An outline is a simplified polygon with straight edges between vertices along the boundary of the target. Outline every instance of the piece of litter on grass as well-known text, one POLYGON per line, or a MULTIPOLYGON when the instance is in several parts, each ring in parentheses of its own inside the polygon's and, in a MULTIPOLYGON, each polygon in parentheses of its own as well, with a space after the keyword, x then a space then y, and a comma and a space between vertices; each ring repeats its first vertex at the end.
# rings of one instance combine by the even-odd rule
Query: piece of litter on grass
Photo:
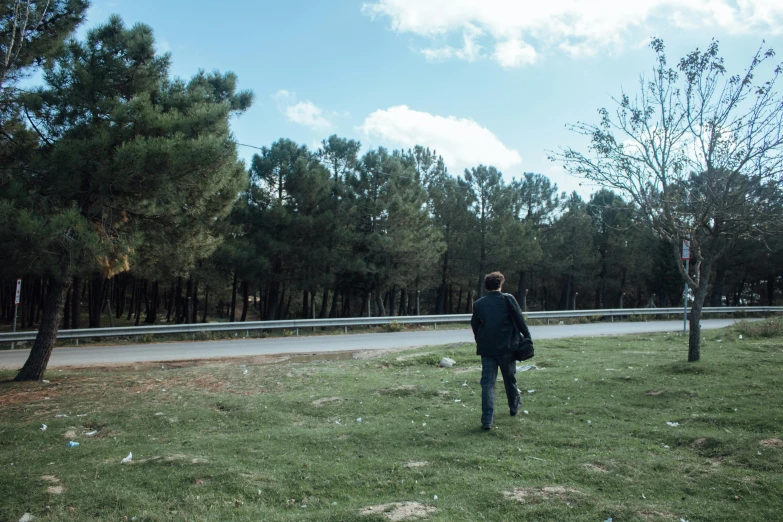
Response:
POLYGON ((243 372, 243 374, 248 374, 248 370, 246 369, 244 369, 243 372))
POLYGON ((669 449, 669 446, 668 445, 664 445, 662 446, 666 449, 669 449))
POLYGON ((717 339, 719 340, 716 340, 717 343, 722 343, 722 339, 717 339))
POLYGON ((455 403, 459 403, 462 401, 459 399, 455 399, 454 401, 455 403))
POLYGON ((362 417, 358 418, 357 417, 356 422, 360 423, 362 422, 362 418, 360 418, 362 417))
POLYGON ((646 499, 646 497, 643 492, 641 495, 643 499, 646 499))
POLYGON ((84 433, 85 436, 93 436, 97 434, 98 432, 98 430, 94 430, 84 433))
POLYGON ((332 502, 331 505, 337 505, 337 502, 332 502))
POLYGON ((740 334, 738 338, 741 340, 742 338, 743 340, 743 336, 740 334))
POLYGON ((677 422, 673 422, 667 421, 666 423, 668 426, 675 427, 679 426, 679 423, 677 422))
POLYGON ((467 387, 467 383, 465 380, 462 385, 463 387, 467 387))
POLYGON ((576 378, 574 380, 575 382, 579 380, 580 379, 576 378))
POLYGON ((537 390, 533 389, 529 389, 531 390, 527 390, 527 393, 531 394, 535 392, 537 390))
POLYGON ((32 514, 29 513, 29 512, 25 512, 20 518, 18 522, 30 522, 36 519, 35 518, 32 514))
POLYGON ((66 418, 69 416, 66 414, 59 414, 55 415, 55 418, 66 418))
POLYGON ((587 420, 587 424, 591 424, 591 420, 587 420))
POLYGON ((425 422, 423 423, 422 424, 423 427, 427 425, 427 423, 425 422))
POLYGON ((129 452, 128 456, 122 459, 121 462, 122 464, 131 462, 132 460, 132 452, 129 452))
POLYGON ((613 518, 612 520, 612 517, 610 517, 603 522, 612 522, 613 518))
POLYGON ((523 410, 523 413, 526 415, 529 413, 528 410, 523 410))
POLYGON ((41 431, 46 431, 47 427, 47 425, 46 424, 42 424, 40 430, 41 431))
POLYGON ((759 450, 757 453, 760 457, 762 454, 759 450))
POLYGON ((523 366, 517 366, 517 370, 518 372, 522 372, 530 370, 537 367, 534 366, 536 365, 525 365, 523 366))
POLYGON ((48 380, 42 380, 42 383, 47 383, 47 384, 51 382, 48 380))
POLYGON ((260 489, 258 489, 258 495, 261 495, 262 494, 262 490, 260 489))
POLYGON ((434 495, 434 500, 438 500, 438 495, 434 495))

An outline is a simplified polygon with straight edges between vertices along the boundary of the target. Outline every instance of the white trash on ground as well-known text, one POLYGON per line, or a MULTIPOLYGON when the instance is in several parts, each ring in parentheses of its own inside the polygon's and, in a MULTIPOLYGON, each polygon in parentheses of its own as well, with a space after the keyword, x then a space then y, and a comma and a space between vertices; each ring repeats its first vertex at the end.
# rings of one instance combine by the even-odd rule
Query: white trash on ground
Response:
POLYGON ((40 430, 42 431, 46 431, 47 427, 47 425, 46 424, 42 424, 40 430))
POLYGON ((444 357, 440 360, 439 365, 440 367, 449 368, 455 365, 456 361, 452 359, 447 357, 444 357))
POLYGON ((85 436, 93 436, 97 434, 98 432, 98 430, 94 430, 84 433, 85 436))
POLYGON ((124 458, 121 460, 121 464, 130 463, 132 460, 132 452, 129 452, 128 456, 124 458))
POLYGON ((679 423, 677 422, 673 422, 667 421, 666 423, 668 426, 675 427, 679 426, 679 423))
POLYGON ((36 519, 34 516, 28 512, 25 512, 20 518, 18 522, 30 522, 36 519))

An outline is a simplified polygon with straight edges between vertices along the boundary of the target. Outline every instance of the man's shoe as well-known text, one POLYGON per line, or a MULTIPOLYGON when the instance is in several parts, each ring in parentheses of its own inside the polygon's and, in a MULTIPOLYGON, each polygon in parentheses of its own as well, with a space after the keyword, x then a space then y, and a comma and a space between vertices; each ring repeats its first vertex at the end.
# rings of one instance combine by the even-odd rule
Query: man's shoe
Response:
POLYGON ((518 412, 518 410, 514 411, 510 411, 510 416, 514 417, 517 416, 518 412))
POLYGON ((491 429, 491 425, 482 425, 482 429, 486 431, 487 431, 491 429))

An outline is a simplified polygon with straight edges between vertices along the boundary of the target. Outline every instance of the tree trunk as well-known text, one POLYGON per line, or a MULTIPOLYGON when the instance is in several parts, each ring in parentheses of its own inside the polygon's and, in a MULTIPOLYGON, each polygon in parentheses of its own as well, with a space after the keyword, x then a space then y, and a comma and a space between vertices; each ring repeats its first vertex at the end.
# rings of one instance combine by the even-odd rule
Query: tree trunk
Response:
POLYGON ((407 315, 406 314, 407 296, 407 292, 405 288, 402 288, 400 292, 400 297, 399 310, 398 315, 401 316, 407 315))
POLYGON ((328 297, 329 293, 328 287, 325 287, 322 296, 322 301, 320 311, 317 317, 321 319, 326 318, 328 301, 328 297))
POLYGON ((185 304, 184 323, 191 324, 195 322, 194 318, 195 314, 194 309, 195 302, 194 304, 195 295, 193 279, 192 274, 188 279, 186 285, 186 299, 185 304))
POLYGON ((71 289, 68 289, 66 293, 65 303, 64 308, 63 322, 62 329, 68 329, 70 322, 70 311, 71 309, 70 302, 72 294, 71 289))
POLYGON ((98 274, 94 274, 90 280, 88 305, 89 311, 89 328, 99 328, 101 325, 101 313, 103 293, 103 278, 98 274))
POLYGON ((242 308, 242 312, 240 320, 241 322, 245 322, 246 320, 249 303, 249 289, 247 281, 242 281, 242 295, 243 301, 242 308))
POLYGON ((337 317, 339 313, 338 304, 339 293, 336 284, 332 296, 332 301, 331 308, 329 312, 329 318, 333 318, 337 317))
POLYGON ((197 278, 193 284, 193 297, 191 315, 188 322, 194 324, 198 323, 198 317, 200 302, 198 295, 198 290, 199 282, 197 278))
POLYGON ((386 315, 382 297, 381 296, 381 292, 376 292, 375 296, 376 300, 376 307, 378 312, 378 316, 381 317, 385 317, 386 315))
POLYGON ((700 330, 700 317, 704 302, 707 295, 709 278, 710 278, 711 267, 707 264, 702 266, 702 272, 699 279, 699 287, 695 289, 694 296, 689 323, 690 329, 689 334, 688 357, 688 362, 697 362, 700 358, 700 345, 701 341, 700 330))
POLYGON ((183 284, 182 277, 178 276, 176 282, 176 291, 173 296, 174 302, 174 320, 175 324, 180 324, 184 322, 183 320, 185 315, 185 306, 183 306, 183 295, 182 297, 183 284))
POLYGON ((207 286, 205 287, 204 304, 202 320, 202 324, 207 322, 208 300, 209 292, 209 287, 207 286))
POLYGON ((66 294, 71 284, 70 280, 64 279, 54 279, 50 284, 49 292, 44 307, 43 317, 35 340, 29 356, 23 367, 17 375, 14 381, 37 381, 43 379, 44 374, 55 343, 66 294))
POLYGON ((237 293, 237 279, 238 281, 237 271, 235 270, 234 272, 232 286, 232 294, 229 313, 229 322, 234 322, 235 320, 236 297, 237 293))
POLYGON ((303 320, 308 318, 309 306, 309 293, 307 290, 303 290, 302 303, 302 316, 303 320))
POLYGON ((145 323, 150 324, 156 323, 158 307, 160 303, 160 294, 159 281, 153 282, 151 291, 149 297, 149 302, 147 308, 147 315, 145 319, 145 323))
POLYGON ((397 290, 396 285, 392 285, 392 287, 390 291, 389 310, 390 315, 394 316, 396 314, 397 296, 397 290))

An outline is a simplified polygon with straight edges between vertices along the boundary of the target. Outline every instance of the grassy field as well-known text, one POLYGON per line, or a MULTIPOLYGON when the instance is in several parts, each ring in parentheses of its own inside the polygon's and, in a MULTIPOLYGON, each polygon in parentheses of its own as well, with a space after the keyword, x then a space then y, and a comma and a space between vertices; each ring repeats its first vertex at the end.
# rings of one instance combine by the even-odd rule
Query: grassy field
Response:
POLYGON ((27 510, 39 520, 247 520, 378 521, 423 518, 442 521, 523 520, 646 521, 782 520, 783 516, 783 325, 780 321, 705 332, 701 363, 686 364, 685 338, 675 334, 537 342, 536 368, 518 374, 525 412, 512 419, 501 406, 492 431, 480 430, 479 361, 470 345, 433 347, 376 356, 329 356, 335 360, 246 365, 241 359, 203 364, 161 364, 109 369, 66 369, 47 373, 48 383, 12 383, 12 372, 0 372, 0 520, 17 521, 27 510), (449 370, 436 367, 442 355, 458 362, 449 370), (132 451, 131 463, 120 463, 132 451), (81 446, 67 448, 72 439, 81 446))

